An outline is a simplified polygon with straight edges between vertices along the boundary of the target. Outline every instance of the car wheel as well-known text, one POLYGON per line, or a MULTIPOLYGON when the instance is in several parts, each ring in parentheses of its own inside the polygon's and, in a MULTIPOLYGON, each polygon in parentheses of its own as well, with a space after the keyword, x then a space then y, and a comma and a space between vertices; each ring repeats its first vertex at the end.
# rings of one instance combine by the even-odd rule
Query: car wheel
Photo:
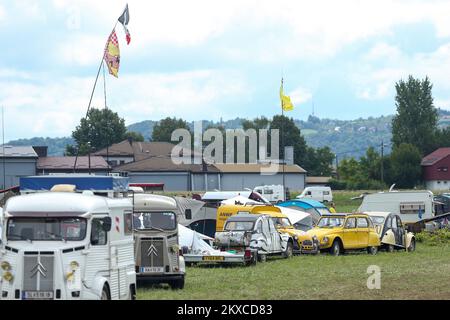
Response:
POLYGON ((338 240, 334 240, 334 241, 330 250, 330 253, 335 256, 339 256, 341 253, 341 246, 339 241, 338 240))
POLYGON ((105 284, 103 287, 101 296, 101 300, 111 300, 109 289, 107 285, 105 284))
POLYGON ((258 254, 257 260, 259 260, 257 261, 263 263, 267 261, 267 257, 266 254, 258 254))
POLYGON ((392 253, 396 250, 395 249, 394 245, 391 244, 390 246, 389 244, 387 248, 388 252, 392 253))
POLYGON ((378 247, 374 246, 370 246, 372 247, 368 247, 367 250, 368 254, 376 255, 378 251, 378 247))
POLYGON ((411 242, 409 247, 407 248, 408 252, 412 252, 415 251, 416 243, 415 244, 415 239, 411 239, 411 242))
POLYGON ((286 250, 283 255, 285 259, 286 258, 292 258, 293 254, 293 246, 291 242, 288 242, 287 245, 286 250))

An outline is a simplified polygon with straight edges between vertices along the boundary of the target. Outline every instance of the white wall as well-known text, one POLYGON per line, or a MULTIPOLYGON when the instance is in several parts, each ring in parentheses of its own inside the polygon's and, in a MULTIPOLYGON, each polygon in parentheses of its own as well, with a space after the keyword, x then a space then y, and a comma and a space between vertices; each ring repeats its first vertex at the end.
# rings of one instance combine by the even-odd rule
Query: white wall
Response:
POLYGON ((428 190, 435 191, 450 191, 450 180, 432 180, 426 182, 426 187, 428 190))

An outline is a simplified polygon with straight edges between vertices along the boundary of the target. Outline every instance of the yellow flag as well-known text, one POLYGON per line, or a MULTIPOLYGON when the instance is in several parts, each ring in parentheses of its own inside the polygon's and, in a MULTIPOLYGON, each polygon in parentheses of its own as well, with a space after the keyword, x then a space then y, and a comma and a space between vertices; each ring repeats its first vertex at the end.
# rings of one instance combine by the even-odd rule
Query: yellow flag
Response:
POLYGON ((281 85, 280 92, 280 98, 282 106, 283 111, 293 111, 294 109, 294 107, 289 96, 284 95, 283 88, 283 80, 281 85))

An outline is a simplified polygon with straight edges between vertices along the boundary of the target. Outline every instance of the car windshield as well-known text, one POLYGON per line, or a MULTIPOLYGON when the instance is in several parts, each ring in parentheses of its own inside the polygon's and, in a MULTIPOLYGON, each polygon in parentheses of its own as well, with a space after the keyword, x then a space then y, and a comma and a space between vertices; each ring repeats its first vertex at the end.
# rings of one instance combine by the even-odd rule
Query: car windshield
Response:
POLYGON ((87 224, 86 219, 82 218, 12 218, 8 220, 7 233, 7 239, 10 241, 21 241, 25 240, 38 241, 82 241, 86 236, 86 228, 87 224))
POLYGON ((249 231, 253 230, 254 222, 252 221, 231 221, 227 222, 224 229, 228 231, 249 231))
POLYGON ((384 223, 385 218, 381 216, 371 216, 371 218, 374 224, 377 225, 383 225, 384 223))
POLYGON ((133 218, 133 228, 139 230, 146 229, 169 230, 174 230, 177 226, 176 217, 175 213, 171 212, 146 212, 142 213, 134 213, 133 218))
POLYGON ((289 219, 285 217, 273 217, 272 219, 274 223, 277 228, 282 228, 293 227, 289 219))
POLYGON ((321 218, 318 224, 318 227, 332 228, 336 227, 340 227, 342 226, 345 219, 344 217, 325 217, 321 218))

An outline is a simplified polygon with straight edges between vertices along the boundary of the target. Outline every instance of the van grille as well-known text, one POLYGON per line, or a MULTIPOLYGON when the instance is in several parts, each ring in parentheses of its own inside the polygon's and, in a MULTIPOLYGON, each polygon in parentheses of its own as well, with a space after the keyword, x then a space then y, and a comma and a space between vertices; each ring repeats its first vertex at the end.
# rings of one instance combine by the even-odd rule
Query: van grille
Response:
POLYGON ((54 257, 52 256, 41 255, 24 255, 24 260, 23 291, 44 291, 53 292, 54 278, 54 257))
POLYGON ((142 241, 141 248, 141 267, 164 267, 164 245, 163 240, 148 240, 142 241))

